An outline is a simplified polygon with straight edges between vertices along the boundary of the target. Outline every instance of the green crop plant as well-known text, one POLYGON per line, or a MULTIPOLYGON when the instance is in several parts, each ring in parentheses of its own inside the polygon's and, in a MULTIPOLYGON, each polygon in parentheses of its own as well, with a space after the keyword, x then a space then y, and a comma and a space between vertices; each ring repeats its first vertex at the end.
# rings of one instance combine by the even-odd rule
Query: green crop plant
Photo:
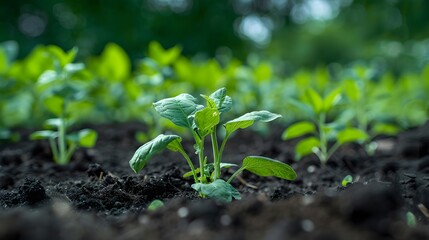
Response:
POLYGON ((399 107, 397 101, 393 101, 389 88, 386 84, 390 85, 390 81, 387 80, 381 81, 377 84, 371 80, 371 70, 363 67, 354 67, 354 77, 352 78, 346 79, 342 82, 346 99, 347 99, 346 104, 347 110, 343 111, 342 116, 344 122, 352 121, 357 128, 368 134, 368 138, 364 143, 364 148, 369 155, 373 155, 377 147, 376 141, 373 141, 376 136, 381 135, 393 136, 397 134, 402 128, 392 120, 392 116, 389 117, 389 113, 386 109, 387 104, 390 112, 394 112, 399 107))
POLYGON ((43 104, 56 118, 46 120, 44 126, 45 130, 33 132, 30 136, 32 140, 48 139, 50 145, 54 160, 57 164, 67 164, 78 147, 92 148, 97 140, 97 133, 93 130, 89 129, 85 129, 72 133, 68 133, 68 129, 70 128, 80 111, 84 111, 87 108, 91 108, 91 104, 85 100, 85 93, 83 88, 79 88, 79 82, 72 80, 72 75, 82 70, 85 66, 80 63, 72 63, 77 52, 76 47, 65 54, 60 48, 52 46, 50 50, 51 57, 55 59, 55 70, 49 70, 44 72, 40 77, 37 84, 38 89, 43 98, 43 104))
POLYGON ((342 95, 342 89, 340 88, 335 89, 322 98, 322 96, 312 88, 308 88, 304 93, 302 102, 295 102, 295 105, 300 107, 312 119, 309 121, 302 121, 295 123, 290 126, 282 133, 282 139, 287 140, 305 136, 305 138, 300 140, 295 147, 295 159, 298 160, 307 155, 314 153, 319 159, 324 166, 336 150, 345 143, 354 142, 363 142, 367 140, 368 136, 366 132, 354 127, 345 127, 339 122, 327 122, 327 116, 328 112, 333 110, 340 100, 342 95), (330 146, 330 142, 334 142, 334 144, 330 146))
POLYGON ((177 135, 166 135, 162 134, 141 146, 135 153, 129 162, 132 169, 137 173, 142 170, 150 159, 156 154, 166 148, 173 151, 181 153, 186 160, 189 166, 191 171, 184 176, 193 176, 194 182, 192 188, 199 192, 200 196, 212 198, 225 202, 229 202, 233 199, 241 199, 240 194, 230 183, 237 175, 246 170, 260 176, 272 176, 292 180, 296 178, 296 174, 292 168, 288 165, 279 161, 264 157, 258 156, 250 156, 245 158, 240 168, 231 176, 226 181, 221 178, 221 168, 236 167, 235 164, 222 162, 222 157, 227 141, 235 131, 249 127, 256 122, 270 122, 282 116, 266 111, 256 111, 244 114, 240 117, 226 122, 222 124, 225 130, 225 136, 220 146, 217 137, 217 130, 220 124, 221 115, 231 110, 232 106, 232 99, 226 95, 226 88, 221 88, 209 96, 201 95, 206 102, 205 106, 198 103, 196 98, 189 94, 184 93, 172 98, 166 98, 154 103, 155 110, 163 117, 171 121, 178 126, 183 127, 189 130, 195 142, 194 146, 199 162, 199 168, 195 168, 193 162, 182 146, 181 142, 182 138, 177 135), (213 161, 209 163, 205 151, 204 146, 205 140, 210 136, 213 154, 213 161))

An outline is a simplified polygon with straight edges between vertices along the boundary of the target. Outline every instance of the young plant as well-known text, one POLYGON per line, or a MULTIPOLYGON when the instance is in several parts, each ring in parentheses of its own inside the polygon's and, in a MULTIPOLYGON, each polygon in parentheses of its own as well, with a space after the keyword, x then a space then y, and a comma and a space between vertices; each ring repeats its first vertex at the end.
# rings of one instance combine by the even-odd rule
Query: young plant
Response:
POLYGON ((344 128, 337 122, 328 123, 326 119, 328 111, 332 110, 338 103, 341 97, 341 88, 338 88, 330 92, 327 96, 322 98, 314 89, 310 88, 305 91, 303 102, 296 102, 295 105, 298 106, 310 116, 312 121, 301 121, 291 125, 284 132, 282 136, 283 140, 287 140, 308 135, 311 135, 299 141, 295 148, 295 159, 298 160, 307 155, 314 153, 319 159, 324 166, 333 154, 338 148, 346 143, 353 142, 362 142, 366 141, 368 137, 367 133, 357 128, 349 127, 344 128), (334 145, 328 145, 332 140, 334 145))
POLYGON ((201 95, 206 101, 206 106, 198 104, 197 99, 190 95, 185 93, 172 98, 164 99, 154 103, 155 110, 163 117, 168 119, 178 126, 186 128, 190 131, 195 141, 194 149, 199 161, 199 168, 195 168, 193 162, 182 146, 181 142, 182 138, 176 135, 161 135, 141 146, 135 153, 130 161, 131 168, 137 173, 142 170, 149 160, 156 154, 166 148, 173 151, 181 153, 186 160, 191 170, 191 171, 184 176, 193 176, 194 182, 192 188, 199 192, 201 197, 207 197, 216 199, 225 202, 229 202, 233 199, 241 199, 240 194, 230 183, 237 175, 246 170, 260 176, 272 176, 293 181, 296 177, 296 174, 290 166, 279 161, 264 157, 258 156, 249 156, 244 159, 241 167, 231 176, 226 181, 221 178, 221 168, 235 167, 235 164, 227 163, 222 162, 222 157, 225 146, 228 140, 235 131, 249 127, 256 121, 265 122, 269 122, 282 116, 266 111, 256 111, 248 113, 222 124, 225 130, 225 136, 219 148, 217 134, 217 130, 220 124, 221 115, 232 109, 232 99, 226 95, 226 88, 221 88, 209 96, 201 95), (208 136, 211 140, 213 155, 213 159, 210 163, 205 153, 204 145, 205 141, 208 136))
POLYGON ((73 64, 72 62, 78 49, 73 49, 65 54, 60 48, 51 48, 52 57, 56 57, 56 71, 49 70, 42 74, 38 82, 38 86, 44 96, 44 105, 56 118, 46 120, 44 126, 45 130, 33 132, 30 137, 33 140, 48 139, 54 160, 57 164, 67 164, 78 147, 90 148, 94 146, 97 139, 97 133, 93 130, 89 129, 85 129, 72 133, 68 133, 68 128, 73 124, 73 116, 78 112, 83 110, 89 104, 83 99, 85 95, 82 92, 70 79, 71 75, 84 68, 83 64, 73 64))
POLYGON ((368 133, 369 137, 364 143, 364 147, 368 155, 373 155, 377 147, 377 143, 373 141, 376 136, 380 135, 395 136, 402 128, 392 120, 388 121, 390 116, 396 109, 401 108, 395 99, 402 100, 401 94, 407 95, 409 94, 404 94, 404 89, 395 83, 392 85, 393 89, 389 89, 390 81, 387 76, 378 83, 371 81, 372 73, 371 68, 355 67, 353 73, 352 77, 343 81, 344 92, 347 99, 347 110, 342 113, 344 121, 353 121, 357 128, 368 133), (400 89, 401 93, 396 97, 391 96, 394 89, 400 89))

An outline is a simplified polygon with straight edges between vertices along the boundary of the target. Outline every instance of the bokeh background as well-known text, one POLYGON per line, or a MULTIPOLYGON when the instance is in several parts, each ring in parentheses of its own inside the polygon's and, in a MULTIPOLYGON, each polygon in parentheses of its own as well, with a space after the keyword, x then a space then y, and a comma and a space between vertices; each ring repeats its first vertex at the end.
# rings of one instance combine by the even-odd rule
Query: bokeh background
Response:
POLYGON ((146 53, 149 42, 155 39, 167 48, 177 45, 182 46, 184 55, 191 56, 197 55, 209 58, 227 54, 243 60, 254 54, 278 63, 281 71, 290 72, 300 68, 307 68, 334 63, 347 64, 357 60, 379 65, 395 72, 421 69, 429 60, 429 1, 423 0, 245 0, 224 0, 220 1, 206 0, 64 0, 60 1, 48 0, 20 0, 16 1, 2 1, 0 12, 0 41, 15 40, 19 45, 19 57, 24 57, 38 44, 55 44, 66 50, 78 45, 80 57, 100 54, 107 43, 114 42, 124 48, 132 60, 140 58, 146 53))

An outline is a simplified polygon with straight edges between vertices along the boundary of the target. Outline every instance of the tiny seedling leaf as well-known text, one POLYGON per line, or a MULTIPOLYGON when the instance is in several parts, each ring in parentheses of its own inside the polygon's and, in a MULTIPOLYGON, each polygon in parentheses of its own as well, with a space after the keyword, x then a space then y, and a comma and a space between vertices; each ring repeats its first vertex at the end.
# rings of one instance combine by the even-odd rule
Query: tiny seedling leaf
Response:
POLYGON ((256 111, 248 113, 245 114, 240 117, 237 118, 229 121, 224 124, 227 134, 230 134, 235 131, 241 128, 242 129, 246 128, 252 125, 255 121, 268 122, 269 122, 281 117, 281 115, 272 113, 268 111, 264 110, 260 111, 256 111))
POLYGON ((399 126, 393 124, 385 123, 375 123, 371 130, 372 133, 376 135, 382 135, 393 136, 397 134, 401 130, 399 126))
POLYGON ((287 102, 292 107, 296 108, 298 112, 301 112, 305 114, 307 118, 308 117, 310 118, 314 117, 315 112, 314 111, 310 105, 306 103, 293 99, 288 99, 287 102))
POLYGON ((337 88, 332 91, 324 98, 323 103, 323 111, 327 112, 341 100, 342 89, 341 88, 337 88))
POLYGON ((44 128, 51 129, 58 129, 61 125, 62 123, 63 125, 63 119, 59 118, 52 118, 54 119, 49 119, 44 122, 44 128))
POLYGON ((359 101, 360 97, 360 91, 356 81, 350 79, 344 81, 344 87, 345 93, 347 97, 350 101, 355 102, 359 101))
POLYGON ((355 128, 346 128, 338 133, 337 138, 338 142, 341 144, 343 144, 351 142, 363 142, 367 140, 369 138, 367 134, 363 131, 359 129, 355 128))
POLYGON ((78 140, 79 146, 87 148, 90 148, 94 146, 96 142, 98 136, 97 132, 91 129, 83 129, 78 132, 78 140))
POLYGON ((309 103, 312 107, 315 113, 320 113, 323 109, 323 104, 324 106, 323 100, 319 94, 313 89, 310 88, 306 90, 305 95, 306 98, 309 103))
POLYGON ((411 212, 409 210, 406 214, 406 218, 407 224, 409 227, 415 227, 417 225, 417 221, 415 215, 411 212))
POLYGON ((65 68, 64 68, 67 73, 72 74, 80 71, 84 69, 85 67, 86 66, 82 63, 70 63, 66 65, 65 68))
POLYGON ((148 211, 154 211, 164 206, 164 204, 161 200, 157 199, 156 199, 152 201, 147 208, 148 211))
POLYGON ((297 176, 294 170, 288 165, 277 160, 271 159, 266 157, 256 156, 248 156, 243 160, 243 164, 242 168, 259 176, 266 177, 271 176, 280 178, 288 180, 294 180, 297 176))
POLYGON ((213 182, 208 184, 198 183, 192 184, 192 188, 204 195, 210 198, 223 202, 227 203, 232 201, 232 199, 237 199, 237 200, 241 199, 241 196, 239 192, 231 185, 225 181, 221 179, 218 179, 213 182))
POLYGON ((300 122, 293 124, 286 129, 283 134, 282 137, 283 140, 294 139, 292 138, 300 137, 306 134, 313 133, 317 130, 316 129, 315 125, 311 122, 305 121, 301 121, 303 122, 300 122))
POLYGON ((312 149, 316 148, 320 146, 320 142, 317 138, 313 137, 309 137, 309 138, 304 139, 299 142, 298 143, 295 147, 295 158, 296 160, 300 160, 303 157, 312 153, 314 153, 314 150, 312 149))
POLYGON ((64 100, 62 97, 56 96, 51 96, 49 97, 48 97, 43 101, 46 108, 51 112, 57 116, 61 116, 64 110, 64 100))
POLYGON ((192 128, 192 122, 189 117, 199 110, 203 108, 203 106, 197 104, 197 100, 192 96, 188 94, 181 94, 175 97, 163 99, 159 101, 154 103, 155 110, 163 117, 170 120, 175 124, 183 127, 192 128))
POLYGON ((213 127, 215 126, 219 123, 220 119, 220 115, 219 111, 215 108, 211 108, 207 107, 200 110, 195 113, 195 118, 194 120, 199 132, 200 136, 203 137, 207 136, 209 134, 213 131, 213 127))
POLYGON ((351 175, 347 175, 342 181, 342 183, 341 183, 343 187, 346 187, 348 184, 353 182, 353 177, 351 175))
POLYGON ((38 131, 34 132, 30 135, 30 139, 33 140, 39 140, 53 138, 57 137, 58 135, 56 131, 46 130, 41 130, 43 131, 38 131))
POLYGON ((177 139, 180 139, 180 137, 176 135, 167 135, 161 134, 154 139, 141 146, 134 154, 130 161, 129 162, 132 169, 137 173, 143 169, 143 168, 152 157, 156 154, 160 152, 164 149, 172 142, 177 139))

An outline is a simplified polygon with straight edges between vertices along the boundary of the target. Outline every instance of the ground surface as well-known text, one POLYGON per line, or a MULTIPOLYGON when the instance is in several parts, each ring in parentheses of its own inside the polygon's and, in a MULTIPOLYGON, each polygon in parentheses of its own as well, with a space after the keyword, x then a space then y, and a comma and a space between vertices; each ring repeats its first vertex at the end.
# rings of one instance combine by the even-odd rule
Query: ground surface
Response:
MULTIPOLYGON (((429 125, 400 134, 397 138, 380 140, 381 150, 370 158, 357 146, 348 146, 337 153, 324 168, 314 157, 308 157, 299 162, 292 161, 293 143, 280 141, 280 132, 261 138, 253 133, 240 133, 232 139, 226 149, 225 158, 227 162, 238 162, 247 155, 262 155, 274 158, 292 165, 299 177, 293 182, 271 178, 261 178, 245 173, 241 174, 242 181, 234 180, 234 184, 242 194, 243 200, 223 205, 207 199, 199 199, 190 187, 191 181, 180 176, 189 170, 181 156, 167 151, 157 157, 139 174, 134 174, 127 163, 140 144, 135 141, 134 133, 144 128, 138 124, 95 126, 100 136, 95 150, 78 150, 70 165, 58 166, 52 162, 47 143, 25 141, 28 131, 21 131, 24 140, 18 143, 1 143, 0 148, 0 239, 267 239, 429 239, 428 214, 426 207, 429 207, 429 125), (161 199, 166 205, 156 211, 147 211, 148 204, 155 199, 161 199), (408 227, 406 219, 406 212, 412 212, 418 221, 416 227, 408 227), (353 176, 355 182, 345 188, 341 186, 342 179, 349 174, 353 176)), ((192 152, 192 145, 185 142, 188 152, 192 152)), ((232 174, 230 169, 225 175, 232 174)))

